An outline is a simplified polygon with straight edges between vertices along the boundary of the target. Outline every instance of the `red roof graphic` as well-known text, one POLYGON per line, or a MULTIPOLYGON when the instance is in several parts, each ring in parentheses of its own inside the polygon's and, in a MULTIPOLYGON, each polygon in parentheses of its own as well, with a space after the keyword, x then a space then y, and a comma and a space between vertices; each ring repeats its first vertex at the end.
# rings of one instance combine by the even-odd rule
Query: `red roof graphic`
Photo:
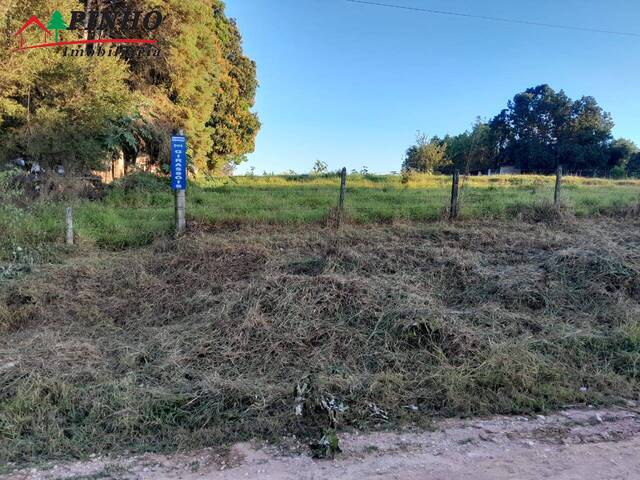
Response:
POLYGON ((32 16, 21 28, 15 35, 19 35, 23 33, 27 28, 33 24, 35 24, 43 31, 50 35, 52 34, 36 16, 32 16))

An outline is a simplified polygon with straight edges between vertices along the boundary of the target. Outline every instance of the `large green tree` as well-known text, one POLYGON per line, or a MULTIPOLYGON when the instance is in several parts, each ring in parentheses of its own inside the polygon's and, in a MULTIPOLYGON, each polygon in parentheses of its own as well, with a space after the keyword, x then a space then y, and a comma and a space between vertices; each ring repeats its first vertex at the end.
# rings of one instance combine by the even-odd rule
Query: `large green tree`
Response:
POLYGON ((258 84, 256 76, 256 64, 242 53, 242 41, 240 33, 235 22, 225 17, 223 8, 219 7, 214 12, 220 26, 221 31, 219 35, 222 41, 223 57, 225 62, 223 71, 220 77, 220 87, 215 96, 214 110, 208 125, 213 131, 213 149, 209 156, 208 165, 210 169, 217 170, 224 164, 230 161, 237 163, 245 159, 244 154, 251 152, 255 149, 255 139, 260 127, 260 123, 256 114, 250 110, 254 105, 258 84))
POLYGON ((68 170, 80 170, 100 167, 111 154, 105 142, 117 121, 131 112, 140 99, 125 83, 129 74, 126 63, 114 57, 107 57, 91 59, 66 57, 50 49, 38 49, 14 52, 14 34, 32 14, 44 19, 55 9, 65 16, 78 5, 76 1, 62 0, 55 2, 44 0, 12 0, 0 12, 0 61, 4 67, 0 71, 0 161, 20 156, 46 165, 65 164, 68 170))
MULTIPOLYGON (((80 168, 95 167, 121 147, 133 159, 139 150, 147 150, 158 163, 169 163, 169 137, 175 130, 184 129, 189 138, 189 153, 194 167, 200 170, 221 171, 228 162, 237 161, 252 150, 260 125, 256 115, 252 113, 257 85, 255 64, 242 54, 241 38, 235 23, 225 16, 223 2, 219 0, 134 0, 127 2, 88 0, 85 8, 76 0, 9 0, 0 7, 0 24, 3 30, 0 57, 4 67, 0 72, 0 156, 23 156, 45 163, 61 162, 80 168), (117 12, 161 10, 165 18, 161 28, 151 33, 144 30, 141 21, 137 31, 116 29, 113 33, 116 37, 156 38, 160 49, 158 57, 98 57, 94 47, 86 47, 92 57, 65 57, 52 50, 36 50, 13 53, 13 34, 32 14, 44 19, 59 10, 60 17, 71 18, 71 11, 82 9, 117 12)), ((66 35, 80 38, 100 35, 79 29, 66 35)))
POLYGON ((437 171, 449 174, 454 167, 466 172, 491 169, 507 164, 515 165, 525 172, 551 173, 559 164, 571 171, 586 174, 604 174, 616 168, 618 172, 626 170, 628 174, 640 172, 638 149, 633 142, 621 138, 614 142, 611 132, 614 125, 610 115, 601 108, 593 97, 586 96, 574 101, 562 91, 557 92, 547 85, 541 85, 517 94, 500 113, 487 123, 477 119, 471 130, 457 135, 447 135, 442 139, 435 137, 430 140, 423 138, 410 148, 405 155, 404 168, 422 171, 437 171), (446 146, 442 159, 439 146, 446 146), (437 161, 428 160, 434 156, 437 161))
POLYGON ((557 92, 547 85, 542 85, 518 94, 508 103, 508 107, 493 119, 490 125, 496 137, 498 160, 502 163, 513 163, 526 172, 551 172, 560 164, 572 170, 605 168, 608 161, 609 147, 613 122, 609 114, 604 112, 593 97, 586 97, 573 101, 562 91, 557 92))
MULTIPOLYGON (((169 132, 174 129, 184 129, 189 138, 190 154, 193 166, 201 171, 220 172, 228 162, 237 162, 245 159, 244 154, 252 152, 260 125, 256 114, 251 111, 254 105, 257 86, 256 65, 242 53, 242 37, 234 21, 226 17, 224 3, 219 0, 134 0, 122 8, 147 11, 155 8, 165 13, 166 17, 162 26, 155 34, 160 50, 160 57, 153 60, 133 58, 129 60, 132 75, 131 86, 142 93, 148 101, 143 108, 143 117, 161 131, 169 132)), ((162 162, 168 161, 168 144, 148 146, 153 157, 162 162)), ((87 8, 112 8, 107 0, 92 0, 87 8)), ((148 35, 141 26, 138 35, 148 35)))

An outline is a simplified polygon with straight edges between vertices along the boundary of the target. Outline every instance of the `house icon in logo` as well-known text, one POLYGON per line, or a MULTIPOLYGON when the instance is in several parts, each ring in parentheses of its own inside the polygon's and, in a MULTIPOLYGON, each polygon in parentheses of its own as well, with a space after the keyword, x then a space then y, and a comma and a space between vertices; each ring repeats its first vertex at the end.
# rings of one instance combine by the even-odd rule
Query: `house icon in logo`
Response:
POLYGON ((40 30, 44 32, 44 42, 46 43, 48 39, 52 34, 52 32, 48 30, 45 26, 36 16, 32 16, 20 29, 15 35, 20 37, 20 49, 24 48, 24 36, 23 34, 27 28, 28 28, 32 25, 36 25, 40 30))

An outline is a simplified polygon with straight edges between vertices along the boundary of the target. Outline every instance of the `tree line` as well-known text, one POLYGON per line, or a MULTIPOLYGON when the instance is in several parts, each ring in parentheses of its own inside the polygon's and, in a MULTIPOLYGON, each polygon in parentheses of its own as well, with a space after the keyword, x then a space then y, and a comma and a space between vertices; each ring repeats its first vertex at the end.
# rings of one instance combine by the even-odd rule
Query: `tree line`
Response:
MULTIPOLYGON (((130 165, 142 151, 149 154, 152 162, 165 165, 169 162, 171 134, 182 128, 189 137, 189 157, 192 168, 215 173, 244 160, 244 155, 252 151, 260 123, 253 109, 257 85, 255 63, 243 54, 241 36, 236 23, 225 15, 225 4, 219 0, 59 0, 6 0, 0 8, 0 61, 4 67, 0 71, 0 162, 21 158, 48 166, 64 165, 67 170, 83 170, 100 168, 116 155, 122 154, 130 165), (152 38, 158 40, 155 49, 154 55, 108 55, 92 46, 83 46, 82 56, 61 55, 62 47, 16 51, 16 32, 34 14, 46 25, 54 12, 55 27, 62 40, 106 38, 152 38), (142 22, 119 26, 108 32, 98 29, 65 29, 74 12, 80 18, 79 10, 84 10, 87 19, 102 16, 106 18, 156 10, 162 12, 164 20, 157 30, 148 32, 142 22)), ((31 35, 42 38, 42 31, 31 35)))
POLYGON ((469 131, 457 135, 435 136, 430 138, 419 133, 415 143, 406 152, 402 168, 407 171, 449 173, 455 169, 468 173, 489 170, 496 170, 507 165, 518 168, 524 173, 552 173, 559 165, 569 171, 590 175, 610 174, 615 177, 640 175, 640 151, 634 142, 625 138, 614 139, 612 132, 614 124, 610 114, 604 111, 593 97, 586 96, 574 101, 561 90, 557 92, 548 85, 541 85, 517 94, 498 115, 489 121, 477 120, 469 131))

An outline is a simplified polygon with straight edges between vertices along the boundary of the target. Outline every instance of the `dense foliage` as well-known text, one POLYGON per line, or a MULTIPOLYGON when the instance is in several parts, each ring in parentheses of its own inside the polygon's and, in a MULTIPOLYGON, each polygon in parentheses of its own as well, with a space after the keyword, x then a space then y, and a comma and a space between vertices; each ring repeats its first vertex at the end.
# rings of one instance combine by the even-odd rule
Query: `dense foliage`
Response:
POLYGON ((403 171, 412 170, 427 173, 432 173, 436 170, 441 169, 450 164, 446 156, 446 144, 435 139, 430 140, 423 134, 418 133, 416 140, 416 145, 410 147, 407 151, 405 159, 402 167, 403 171))
MULTIPOLYGON (((12 0, 0 8, 0 59, 4 66, 0 75, 0 161, 19 157, 46 165, 64 164, 68 169, 82 170, 99 166, 120 150, 130 162, 142 151, 149 153, 153 161, 165 164, 168 160, 168 136, 183 128, 190 139, 190 155, 193 167, 200 170, 219 171, 229 162, 241 160, 244 154, 252 151, 260 123, 252 111, 257 85, 255 63, 243 55, 240 34, 234 21, 226 18, 223 1, 217 0, 143 0, 121 1, 91 0, 80 2, 72 0, 12 0), (104 32, 80 29, 57 31, 62 40, 103 37, 130 38, 156 38, 160 52, 155 56, 139 55, 97 56, 98 47, 88 46, 81 56, 64 56, 62 47, 15 52, 18 29, 34 14, 46 24, 53 13, 69 22, 72 10, 99 11, 105 13, 160 10, 164 18, 159 29, 146 31, 141 22, 136 26, 118 26, 107 36, 104 32)), ((24 33, 36 40, 43 33, 34 28, 24 33)))
POLYGON ((423 135, 418 142, 407 150, 403 167, 409 170, 428 172, 434 169, 433 165, 415 161, 417 152, 444 149, 444 159, 435 166, 435 171, 446 172, 455 167, 467 172, 497 168, 502 165, 512 165, 530 173, 548 173, 554 171, 559 164, 571 171, 585 174, 610 173, 615 176, 636 175, 640 169, 640 158, 637 146, 631 141, 624 139, 614 140, 612 134, 614 124, 611 116, 602 109, 593 97, 584 97, 573 101, 562 91, 557 92, 547 85, 541 85, 517 94, 500 113, 488 122, 476 121, 471 130, 455 136, 435 137, 425 142, 423 135))

